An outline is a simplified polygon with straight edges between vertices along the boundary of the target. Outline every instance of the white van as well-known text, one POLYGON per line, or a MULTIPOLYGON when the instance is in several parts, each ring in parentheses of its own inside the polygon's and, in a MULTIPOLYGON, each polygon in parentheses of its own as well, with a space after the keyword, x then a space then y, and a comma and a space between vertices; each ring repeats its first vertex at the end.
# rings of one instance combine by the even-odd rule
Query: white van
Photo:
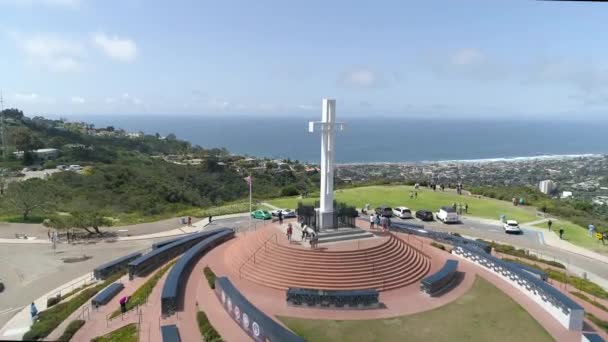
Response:
POLYGON ((439 220, 445 223, 455 223, 459 222, 459 218, 457 213, 456 210, 451 207, 447 206, 442 206, 444 207, 441 207, 436 215, 437 220, 439 220))
POLYGON ((395 207, 397 208, 393 208, 393 214, 394 216, 402 219, 411 218, 412 218, 412 214, 410 209, 406 207, 395 207))

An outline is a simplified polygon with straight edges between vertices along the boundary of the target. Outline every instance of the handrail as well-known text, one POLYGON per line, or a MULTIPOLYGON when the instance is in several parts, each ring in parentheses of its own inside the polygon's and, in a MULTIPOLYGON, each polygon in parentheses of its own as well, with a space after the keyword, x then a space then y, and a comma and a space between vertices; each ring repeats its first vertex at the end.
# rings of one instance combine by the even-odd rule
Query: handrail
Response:
POLYGON ((248 261, 249 262, 253 257, 254 261, 254 265, 255 263, 255 256, 258 251, 259 251, 263 246, 266 252, 266 245, 268 241, 274 237, 275 239, 275 243, 278 244, 278 238, 277 234, 279 233, 273 233, 269 238, 265 240, 263 244, 258 247, 254 252, 247 260, 243 262, 239 268, 239 278, 242 278, 242 269, 248 261))

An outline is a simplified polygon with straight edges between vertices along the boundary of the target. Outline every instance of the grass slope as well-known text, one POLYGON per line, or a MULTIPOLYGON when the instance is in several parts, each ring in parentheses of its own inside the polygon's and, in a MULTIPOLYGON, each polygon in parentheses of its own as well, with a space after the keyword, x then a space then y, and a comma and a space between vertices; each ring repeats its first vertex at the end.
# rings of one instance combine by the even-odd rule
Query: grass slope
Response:
POLYGON ((471 342, 482 341, 552 341, 553 339, 542 326, 519 305, 493 285, 478 276, 471 290, 455 301, 440 308, 418 314, 393 318, 361 321, 357 320, 338 321, 332 320, 313 320, 285 317, 277 317, 287 326, 308 341, 322 342, 327 341, 376 341, 380 342, 403 341, 467 341, 471 342))
MULTIPOLYGON (((369 186, 364 187, 340 190, 336 190, 335 194, 336 200, 361 208, 368 202, 374 207, 379 205, 400 206, 405 206, 414 210, 425 209, 436 211, 439 207, 456 203, 467 203, 469 207, 469 215, 483 218, 498 219, 502 213, 510 219, 514 219, 524 223, 536 220, 535 209, 528 207, 515 207, 509 202, 486 198, 477 198, 472 196, 458 195, 452 192, 433 191, 426 188, 415 190, 413 186, 369 186), (417 191, 419 196, 415 199, 409 198, 410 191, 417 191)), ((278 207, 295 208, 299 200, 295 197, 285 197, 268 201, 269 203, 278 207)), ((304 202, 314 202, 315 198, 308 198, 304 202)))
MULTIPOLYGON (((559 229, 563 227, 564 231, 563 239, 573 244, 601 253, 608 253, 608 245, 602 245, 602 243, 594 237, 589 237, 587 229, 568 221, 558 220, 553 220, 552 232, 558 236, 559 236, 559 229)), ((540 223, 533 226, 548 230, 547 223, 540 223)))

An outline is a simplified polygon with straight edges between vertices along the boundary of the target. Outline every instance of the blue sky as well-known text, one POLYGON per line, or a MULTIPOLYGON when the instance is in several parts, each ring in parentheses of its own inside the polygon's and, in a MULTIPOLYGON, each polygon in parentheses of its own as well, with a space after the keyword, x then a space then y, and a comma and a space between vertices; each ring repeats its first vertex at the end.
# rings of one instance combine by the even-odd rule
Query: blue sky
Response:
POLYGON ((549 118, 603 118, 608 105, 608 46, 604 38, 608 29, 608 4, 548 2, 522 0, 496 1, 481 0, 435 1, 186 1, 0 0, 0 83, 6 106, 23 108, 29 115, 92 114, 143 115, 254 115, 297 116, 320 112, 322 97, 336 97, 339 115, 380 115, 410 117, 549 118))

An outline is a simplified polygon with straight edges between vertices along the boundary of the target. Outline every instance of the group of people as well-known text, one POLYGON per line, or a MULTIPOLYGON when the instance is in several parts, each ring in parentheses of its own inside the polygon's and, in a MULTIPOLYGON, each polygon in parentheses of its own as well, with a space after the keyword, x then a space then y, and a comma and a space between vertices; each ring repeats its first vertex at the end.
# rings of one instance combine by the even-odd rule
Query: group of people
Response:
POLYGON ((370 224, 370 229, 381 228, 385 231, 389 229, 391 222, 390 218, 388 217, 382 216, 378 214, 373 214, 369 216, 370 224))
MULTIPOLYGON (((308 239, 310 243, 311 248, 316 248, 318 243, 318 237, 315 231, 311 228, 303 224, 302 229, 301 241, 303 242, 308 239)), ((291 223, 290 222, 287 226, 286 232, 287 238, 290 243, 292 242, 293 231, 293 227, 291 223)))
POLYGON ((466 213, 468 214, 468 208, 469 208, 467 203, 461 204, 463 203, 458 203, 453 202, 452 204, 452 208, 457 211, 459 215, 463 215, 461 214, 466 213))

